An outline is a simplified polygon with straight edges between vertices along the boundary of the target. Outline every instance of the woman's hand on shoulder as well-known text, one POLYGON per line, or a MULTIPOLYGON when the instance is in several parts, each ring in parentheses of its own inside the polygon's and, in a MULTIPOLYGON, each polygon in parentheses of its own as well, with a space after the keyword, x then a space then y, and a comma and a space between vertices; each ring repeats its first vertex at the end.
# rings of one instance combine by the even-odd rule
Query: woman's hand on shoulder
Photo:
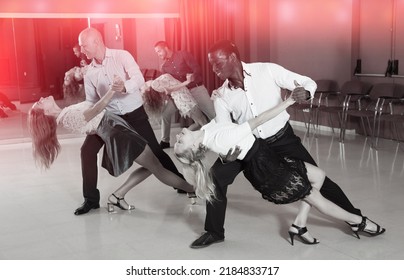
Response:
POLYGON ((235 161, 240 154, 242 150, 241 149, 239 146, 235 146, 234 151, 233 148, 231 148, 229 149, 227 154, 226 155, 219 153, 219 156, 223 164, 235 161))

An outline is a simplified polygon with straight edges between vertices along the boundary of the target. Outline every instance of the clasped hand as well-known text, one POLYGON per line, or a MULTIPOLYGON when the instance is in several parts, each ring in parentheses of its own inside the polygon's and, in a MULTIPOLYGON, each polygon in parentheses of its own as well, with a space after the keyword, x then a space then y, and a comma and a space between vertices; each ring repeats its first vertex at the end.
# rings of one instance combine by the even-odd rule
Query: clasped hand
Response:
POLYGON ((118 92, 126 93, 125 85, 124 82, 119 76, 115 75, 114 74, 114 79, 111 88, 113 91, 118 92))
POLYGON ((302 87, 295 79, 294 83, 296 87, 293 90, 291 94, 292 94, 294 100, 299 103, 307 101, 307 92, 304 87, 302 87))

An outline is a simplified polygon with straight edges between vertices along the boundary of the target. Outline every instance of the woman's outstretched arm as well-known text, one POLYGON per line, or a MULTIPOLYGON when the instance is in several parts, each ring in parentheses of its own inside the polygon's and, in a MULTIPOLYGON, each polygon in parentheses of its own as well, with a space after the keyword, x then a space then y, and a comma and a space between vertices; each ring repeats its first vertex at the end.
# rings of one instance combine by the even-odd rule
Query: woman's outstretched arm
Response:
POLYGON ((188 74, 186 75, 187 79, 185 81, 177 85, 169 86, 171 87, 166 87, 165 90, 166 92, 171 93, 173 91, 175 91, 187 86, 191 81, 192 75, 190 74, 188 74))
POLYGON ((84 111, 83 113, 84 117, 87 122, 94 118, 97 115, 107 106, 113 96, 115 92, 111 89, 109 89, 107 93, 96 103, 90 108, 84 111))
POLYGON ((294 104, 295 102, 292 97, 292 95, 290 95, 290 97, 275 107, 264 112, 260 114, 255 118, 249 120, 248 122, 252 130, 273 118, 283 111, 287 109, 290 105, 294 104))

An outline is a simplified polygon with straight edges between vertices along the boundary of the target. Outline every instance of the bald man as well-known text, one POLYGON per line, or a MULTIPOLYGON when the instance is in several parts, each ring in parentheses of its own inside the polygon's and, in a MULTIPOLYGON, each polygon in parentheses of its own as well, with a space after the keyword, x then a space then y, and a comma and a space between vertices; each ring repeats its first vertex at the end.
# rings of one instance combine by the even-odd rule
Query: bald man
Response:
MULTIPOLYGON (((133 56, 127 50, 110 49, 105 46, 101 33, 97 30, 93 28, 87 28, 80 33, 78 38, 82 53, 84 53, 88 59, 92 60, 84 77, 84 84, 86 100, 92 103, 96 103, 108 90, 112 84, 122 92, 127 92, 123 95, 115 95, 106 107, 107 110, 121 117, 125 120, 143 137, 147 140, 150 147, 164 167, 183 178, 170 158, 161 148, 156 138, 143 106, 143 101, 140 93, 140 89, 144 84, 144 78, 133 56)), ((100 137, 96 135, 87 135, 87 136, 81 148, 81 166, 82 170, 84 203, 75 211, 75 215, 87 214, 90 210, 99 208, 100 193, 97 187, 98 168, 97 163, 97 155, 104 143, 100 137)))

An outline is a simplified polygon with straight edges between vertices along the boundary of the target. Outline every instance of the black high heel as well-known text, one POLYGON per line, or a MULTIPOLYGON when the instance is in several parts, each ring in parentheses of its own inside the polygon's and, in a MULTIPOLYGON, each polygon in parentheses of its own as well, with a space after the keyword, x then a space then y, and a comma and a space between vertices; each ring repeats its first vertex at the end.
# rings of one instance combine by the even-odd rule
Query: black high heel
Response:
POLYGON ((293 247, 294 243, 294 237, 297 236, 300 240, 302 242, 305 244, 312 245, 317 244, 320 242, 315 238, 313 238, 313 241, 310 241, 302 235, 308 232, 307 227, 301 227, 297 226, 294 224, 292 224, 292 227, 297 229, 299 231, 296 233, 294 232, 289 229, 289 231, 288 232, 291 240, 291 244, 293 247))
POLYGON ((357 238, 360 239, 359 233, 362 232, 367 234, 370 236, 376 236, 381 234, 385 232, 386 231, 385 228, 381 228, 378 224, 371 220, 366 217, 363 216, 362 219, 361 223, 357 224, 352 224, 347 222, 347 223, 351 228, 351 229, 357 238), (368 220, 376 225, 376 231, 371 231, 373 230, 366 229, 367 223, 368 220))
POLYGON ((111 194, 109 198, 108 199, 109 203, 108 204, 108 211, 111 212, 113 212, 113 206, 115 206, 123 210, 131 210, 135 209, 135 206, 129 204, 123 199, 125 198, 120 198, 115 195, 116 194, 111 194), (128 208, 124 208, 120 203, 121 201, 125 201, 125 202, 128 206, 128 208), (110 198, 111 198, 112 195, 116 200, 116 202, 112 202, 110 198), (110 210, 111 208, 111 211, 110 210))

